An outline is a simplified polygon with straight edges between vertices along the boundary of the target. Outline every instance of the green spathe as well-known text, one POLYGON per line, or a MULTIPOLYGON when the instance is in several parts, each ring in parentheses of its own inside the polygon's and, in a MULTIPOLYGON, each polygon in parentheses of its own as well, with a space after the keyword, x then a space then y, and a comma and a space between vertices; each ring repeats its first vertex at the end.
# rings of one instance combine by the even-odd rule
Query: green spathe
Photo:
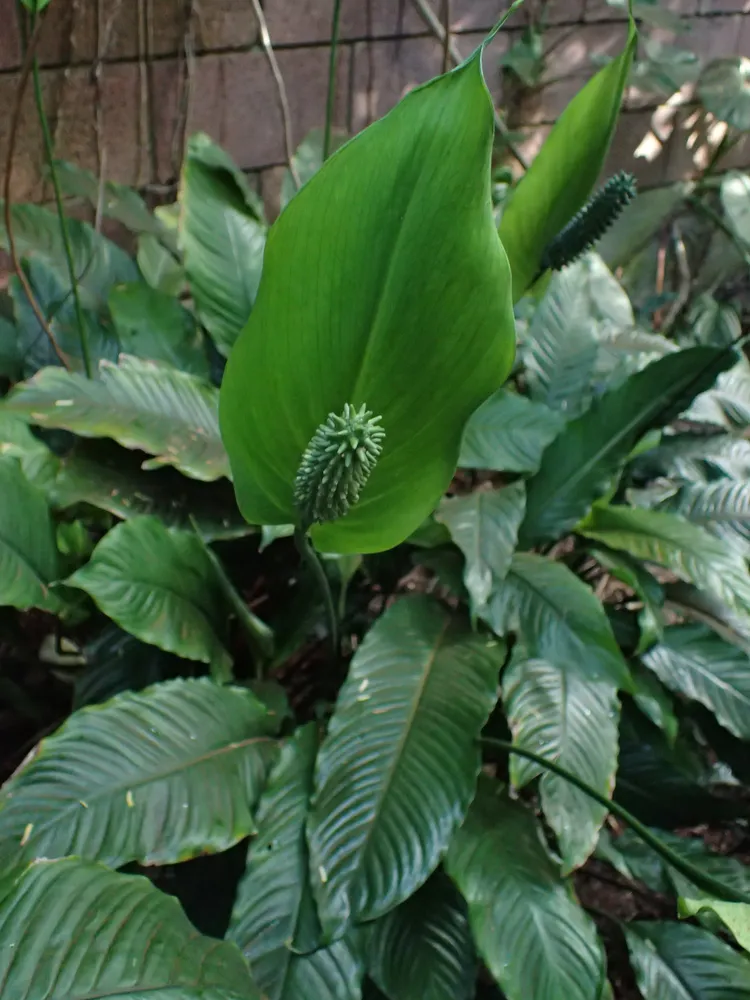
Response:
POLYGON ((456 467, 463 428, 470 414, 505 380, 512 362, 515 338, 509 264, 493 223, 490 193, 490 166, 493 137, 493 107, 481 71, 481 50, 459 68, 412 92, 391 112, 337 152, 289 204, 269 233, 262 279, 255 308, 230 357, 221 392, 221 425, 241 510, 250 523, 285 524, 299 520, 292 493, 300 461, 318 427, 347 403, 379 415, 385 436, 382 453, 356 505, 343 518, 312 528, 313 541, 321 551, 374 552, 397 545, 422 523, 448 485, 456 467))

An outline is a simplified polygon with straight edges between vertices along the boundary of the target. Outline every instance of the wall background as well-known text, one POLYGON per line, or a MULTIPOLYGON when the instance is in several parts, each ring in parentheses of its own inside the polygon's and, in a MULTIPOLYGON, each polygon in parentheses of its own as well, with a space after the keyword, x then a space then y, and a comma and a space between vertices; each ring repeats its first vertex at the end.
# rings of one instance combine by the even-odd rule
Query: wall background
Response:
MULTIPOLYGON (((282 123, 276 88, 262 48, 250 0, 52 0, 39 52, 46 105, 53 124, 58 155, 115 180, 168 196, 174 188, 185 134, 202 129, 226 147, 242 167, 257 174, 260 191, 273 208, 285 160, 282 123)), ((442 49, 415 11, 412 0, 343 0, 336 123, 355 132, 390 108, 409 87, 440 72, 442 49)), ((522 148, 531 157, 569 98, 593 71, 590 54, 616 53, 624 38, 623 16, 600 0, 547 0, 549 30, 544 35, 545 48, 553 47, 546 69, 548 84, 516 111, 514 124, 523 134, 522 148)), ((324 120, 331 0, 264 0, 263 7, 289 95, 294 145, 324 120)), ((658 99, 630 92, 607 169, 631 168, 645 187, 690 176, 705 136, 695 133, 694 106, 659 107, 658 99)), ((750 52, 750 0, 661 0, 662 5, 684 17, 692 30, 678 42, 706 58, 750 52)), ((0 183, 21 59, 14 0, 0 1, 0 183)), ((13 198, 43 201, 49 198, 41 173, 42 148, 29 86, 13 172, 13 198)), ((503 0, 453 0, 453 28, 460 51, 467 55, 505 7, 503 0)), ((502 99, 497 58, 521 34, 526 16, 521 10, 487 56, 486 71, 499 103, 502 99)), ((750 167, 750 143, 733 149, 729 165, 750 167)))

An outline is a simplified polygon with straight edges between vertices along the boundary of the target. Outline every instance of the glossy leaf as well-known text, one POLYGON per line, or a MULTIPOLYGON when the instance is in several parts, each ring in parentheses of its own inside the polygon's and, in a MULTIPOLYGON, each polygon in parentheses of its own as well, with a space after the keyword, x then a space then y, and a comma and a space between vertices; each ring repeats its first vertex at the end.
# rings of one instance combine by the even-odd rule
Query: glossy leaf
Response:
POLYGON ((750 59, 743 55, 739 55, 714 60, 705 68, 698 82, 698 95, 705 108, 718 119, 741 131, 750 131, 750 59))
MULTIPOLYGON (((612 794, 617 767, 619 705, 616 684, 609 678, 589 673, 589 664, 584 660, 560 658, 553 663, 528 657, 517 653, 503 676, 503 702, 515 743, 558 763, 606 797, 612 794)), ((594 850, 607 810, 563 779, 515 756, 510 756, 511 779, 519 788, 539 774, 542 806, 546 817, 557 837, 566 873, 580 866, 594 850)))
POLYGON ((496 701, 498 676, 504 653, 502 644, 471 632, 435 601, 419 596, 401 600, 391 607, 369 632, 354 657, 317 761, 314 797, 308 827, 311 873, 325 939, 331 940, 341 935, 351 923, 379 918, 411 895, 430 876, 470 803, 481 763, 477 739, 496 701))
POLYGON ((272 772, 258 811, 258 832, 249 849, 247 867, 239 888, 227 936, 239 946, 252 968, 254 978, 267 1000, 307 1000, 311 997, 324 997, 328 1000, 356 1000, 360 997, 363 966, 360 942, 356 932, 325 948, 318 948, 319 930, 310 888, 308 858, 305 832, 318 740, 314 723, 298 730, 283 748, 279 762, 272 772))
POLYGON ((179 370, 207 379, 210 372, 202 336, 194 316, 175 297, 159 291, 141 281, 125 285, 117 285, 109 295, 109 308, 124 352, 142 359, 166 363, 179 370))
POLYGON ((247 689, 220 687, 207 679, 175 680, 153 686, 140 693, 123 693, 103 705, 79 710, 53 735, 43 740, 32 758, 4 786, 0 795, 0 856, 4 870, 12 863, 73 855, 118 867, 133 860, 145 864, 175 863, 202 854, 224 851, 255 830, 253 814, 275 752, 275 743, 270 737, 279 723, 247 689))
POLYGON ((116 874, 101 865, 72 859, 41 861, 0 881, 0 977, 5 998, 32 1000, 83 1000, 94 997, 104 1000, 145 997, 160 1000, 261 1000, 236 946, 197 934, 175 899, 161 892, 146 878, 116 874))
POLYGON ((386 436, 383 452, 356 506, 342 519, 313 528, 312 536, 320 551, 368 553, 393 547, 414 531, 432 511, 455 473, 464 425, 473 411, 504 381, 511 364, 515 342, 508 263, 494 226, 489 193, 493 111, 478 52, 457 70, 409 93, 397 107, 338 151, 288 205, 270 232, 257 305, 229 360, 221 393, 221 431, 230 456, 240 508, 251 523, 286 524, 297 521, 292 489, 302 454, 319 425, 347 403, 366 406, 381 417, 386 436))
POLYGON ((226 614, 215 570, 199 538, 192 532, 166 528, 157 518, 145 516, 128 521, 114 527, 96 547, 89 563, 70 577, 66 583, 86 591, 102 611, 122 628, 143 641, 188 659, 207 662, 218 677, 226 677, 231 661, 220 637, 225 630, 226 614))
POLYGON ((745 612, 750 606, 750 577, 742 555, 729 547, 725 542, 676 515, 649 510, 602 504, 596 504, 577 530, 583 535, 616 549, 625 550, 637 558, 665 567, 682 579, 704 589, 718 598, 731 608, 745 612))
POLYGON ((0 409, 0 455, 18 460, 24 475, 28 481, 36 486, 46 494, 59 471, 59 459, 32 431, 22 418, 0 409))
MULTIPOLYGON (((73 256, 74 270, 77 277, 83 306, 97 309, 105 306, 110 289, 118 283, 134 281, 138 278, 137 268, 127 253, 88 224, 68 217, 67 228, 73 256)), ((68 267, 58 217, 54 212, 33 204, 23 203, 12 206, 13 233, 18 255, 24 258, 38 259, 51 270, 62 287, 69 288, 68 267)), ((8 250, 8 242, 3 221, 3 204, 0 200, 0 248, 8 250)))
POLYGON ((0 457, 0 588, 0 605, 13 606, 22 609, 37 607, 54 612, 60 608, 60 600, 48 585, 57 579, 59 570, 58 557, 53 526, 46 500, 41 492, 27 480, 18 461, 11 457, 0 457))
POLYGON ((475 610, 485 607, 496 584, 500 584, 507 574, 516 545, 518 529, 523 517, 525 502, 525 490, 522 482, 497 490, 477 490, 467 495, 444 500, 437 513, 437 520, 447 526, 453 540, 465 557, 464 581, 475 610))
POLYGON ((725 902, 720 900, 680 898, 678 908, 680 917, 694 917, 706 912, 716 915, 724 927, 728 928, 736 941, 746 952, 750 952, 750 908, 749 904, 725 902))
POLYGON ((750 960, 734 951, 731 947, 707 931, 689 925, 672 922, 638 921, 624 926, 625 934, 638 987, 645 1000, 746 1000, 750 995, 750 960))
POLYGON ((726 541, 729 546, 736 545, 746 556, 750 556, 750 483, 725 480, 709 483, 687 483, 659 507, 679 514, 691 522, 699 525, 726 541))
POLYGON ((631 17, 626 44, 622 53, 594 76, 568 105, 557 121, 541 150, 520 182, 503 214, 499 232, 512 266, 514 301, 521 297, 537 275, 543 251, 552 238, 558 234, 588 199, 601 172, 615 128, 624 91, 634 56, 636 41, 635 24, 631 17))
POLYGON ((506 389, 500 389, 475 411, 466 426, 460 452, 459 465, 466 468, 514 472, 536 472, 544 450, 564 427, 564 419, 560 413, 506 389))
POLYGON ((683 696, 700 702, 713 712, 720 723, 741 739, 750 740, 750 659, 746 653, 725 641, 703 625, 672 626, 666 630, 661 641, 642 657, 643 663, 652 670, 669 689, 683 696))
POLYGON ((185 274, 183 265, 172 252, 165 247, 156 237, 149 234, 143 234, 138 238, 137 257, 138 267, 146 282, 153 288, 163 293, 174 296, 179 296, 185 285, 185 274))
POLYGON ((465 823, 451 842, 445 865, 468 904, 470 924, 479 953, 509 1000, 600 1000, 605 978, 603 953, 594 924, 578 905, 547 852, 535 817, 521 804, 511 801, 501 787, 484 776, 465 823))
POLYGON ((189 140, 182 172, 180 195, 181 210, 179 236, 188 279, 199 316, 222 354, 228 354, 252 310, 260 282, 266 233, 261 206, 249 187, 248 181, 226 153, 200 132, 189 140))
POLYGON ((511 632, 519 632, 530 656, 558 664, 578 662, 591 679, 598 678, 626 688, 629 684, 628 670, 616 643, 601 603, 588 588, 564 565, 534 554, 517 553, 513 558, 507 577, 495 592, 484 616, 497 635, 503 636, 511 632))
POLYGON ((477 964, 465 903, 448 878, 440 871, 430 879, 423 888, 389 914, 372 924, 368 936, 368 973, 389 1000, 469 1000, 474 996, 477 964))
POLYGON ((527 511, 521 530, 521 540, 526 545, 559 537, 574 527, 594 501, 607 493, 636 443, 649 429, 667 424, 685 410, 694 397, 713 383, 718 374, 734 362, 731 353, 718 348, 696 347, 672 354, 654 362, 642 371, 633 375, 620 387, 606 394, 578 419, 571 422, 544 452, 539 470, 527 483, 527 511))
POLYGON ((3 403, 3 408, 45 428, 63 428, 85 437, 111 437, 126 447, 142 450, 156 457, 143 464, 146 469, 172 464, 185 474, 208 482, 228 474, 227 460, 218 431, 218 393, 212 386, 186 373, 133 358, 123 357, 118 365, 103 364, 99 379, 93 380, 55 368, 44 369, 32 379, 16 387, 3 403))

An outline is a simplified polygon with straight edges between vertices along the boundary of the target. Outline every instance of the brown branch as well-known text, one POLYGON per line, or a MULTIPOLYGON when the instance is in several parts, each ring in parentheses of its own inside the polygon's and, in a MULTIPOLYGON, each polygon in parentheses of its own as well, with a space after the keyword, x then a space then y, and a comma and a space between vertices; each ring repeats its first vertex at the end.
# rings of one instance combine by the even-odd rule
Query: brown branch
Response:
POLYGON ((15 150, 21 118, 24 93, 34 65, 36 51, 40 38, 44 18, 39 16, 27 47, 19 76, 19 80, 11 122, 5 166, 4 191, 4 223, 7 235, 8 247, 14 271, 19 281, 30 306, 37 320, 47 336, 56 355, 65 368, 69 368, 68 363, 42 310, 24 270, 17 250, 13 228, 11 192, 11 184, 15 150))

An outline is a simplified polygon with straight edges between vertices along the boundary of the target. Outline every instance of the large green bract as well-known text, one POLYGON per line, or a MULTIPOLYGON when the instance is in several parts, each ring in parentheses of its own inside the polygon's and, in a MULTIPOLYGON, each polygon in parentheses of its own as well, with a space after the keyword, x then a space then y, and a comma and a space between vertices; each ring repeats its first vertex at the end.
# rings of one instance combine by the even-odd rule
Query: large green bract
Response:
POLYGON ((262 281, 254 310, 229 359, 221 394, 221 425, 243 514, 252 523, 287 524, 299 519, 293 503, 293 486, 302 455, 318 426, 348 403, 380 415, 386 436, 382 454, 356 506, 338 521, 313 528, 313 540, 322 551, 373 552, 397 545, 424 521, 449 483, 457 463, 462 432, 469 415, 505 380, 514 354, 514 330, 508 262, 494 226, 490 198, 490 164, 493 136, 493 107, 483 78, 480 50, 460 68, 412 92, 392 112, 342 148, 295 197, 269 233, 262 281))

